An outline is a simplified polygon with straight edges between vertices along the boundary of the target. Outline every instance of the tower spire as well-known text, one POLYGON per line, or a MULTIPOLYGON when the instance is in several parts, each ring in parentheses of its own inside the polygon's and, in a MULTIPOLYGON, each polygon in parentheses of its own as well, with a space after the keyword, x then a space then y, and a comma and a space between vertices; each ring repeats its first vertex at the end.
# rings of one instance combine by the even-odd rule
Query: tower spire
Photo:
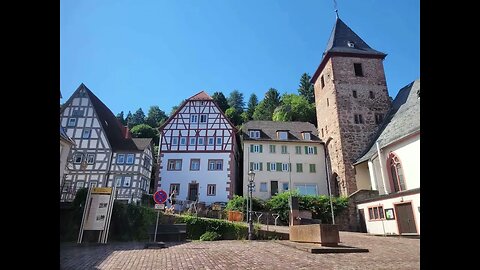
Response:
POLYGON ((337 4, 336 0, 332 0, 334 1, 334 11, 336 14, 336 19, 338 19, 339 18, 337 4))

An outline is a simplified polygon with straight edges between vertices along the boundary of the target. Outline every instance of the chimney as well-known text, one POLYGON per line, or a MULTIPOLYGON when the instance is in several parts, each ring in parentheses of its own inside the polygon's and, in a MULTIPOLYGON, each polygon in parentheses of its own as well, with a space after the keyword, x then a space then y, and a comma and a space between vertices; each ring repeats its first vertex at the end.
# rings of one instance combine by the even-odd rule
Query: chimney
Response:
POLYGON ((131 133, 128 127, 129 126, 124 126, 122 130, 122 134, 125 139, 130 139, 132 138, 131 133))

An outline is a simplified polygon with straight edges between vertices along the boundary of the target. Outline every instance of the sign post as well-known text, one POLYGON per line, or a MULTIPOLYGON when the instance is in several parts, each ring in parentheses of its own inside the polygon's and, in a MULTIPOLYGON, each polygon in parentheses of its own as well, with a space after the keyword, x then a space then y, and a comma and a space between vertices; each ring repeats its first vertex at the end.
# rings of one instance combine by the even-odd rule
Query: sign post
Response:
MULTIPOLYGON (((164 190, 159 190, 154 194, 153 198, 156 203, 162 205, 160 204, 164 204, 167 199, 168 195, 167 194, 164 190)), ((155 209, 159 209, 157 211, 157 217, 155 230, 154 239, 154 243, 156 242, 156 238, 157 234, 158 224, 160 209, 162 207, 157 207, 157 205, 155 205, 155 209)))

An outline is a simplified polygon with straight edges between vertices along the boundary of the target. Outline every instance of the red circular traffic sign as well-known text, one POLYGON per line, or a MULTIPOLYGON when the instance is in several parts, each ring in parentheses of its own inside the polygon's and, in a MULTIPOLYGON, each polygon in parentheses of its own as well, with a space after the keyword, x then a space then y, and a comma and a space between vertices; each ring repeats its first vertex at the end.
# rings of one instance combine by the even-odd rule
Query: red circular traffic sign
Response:
POLYGON ((163 204, 167 199, 168 197, 167 193, 163 190, 159 190, 154 194, 153 198, 155 202, 159 204, 163 204))

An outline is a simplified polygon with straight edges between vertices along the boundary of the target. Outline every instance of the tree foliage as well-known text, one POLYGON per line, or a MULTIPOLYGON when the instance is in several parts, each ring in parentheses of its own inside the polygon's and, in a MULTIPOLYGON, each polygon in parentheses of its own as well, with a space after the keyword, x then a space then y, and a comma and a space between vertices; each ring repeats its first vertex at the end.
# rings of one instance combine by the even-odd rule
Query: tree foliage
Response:
POLYGON ((233 90, 230 94, 228 100, 228 104, 230 107, 234 107, 239 114, 241 114, 244 110, 245 103, 243 97, 243 93, 241 93, 237 90, 233 90))
POLYGON ((273 114, 273 121, 283 121, 285 122, 290 121, 296 121, 309 122, 316 125, 316 112, 314 103, 309 103, 305 97, 294 94, 284 94, 281 99, 281 105, 276 108, 273 114))
POLYGON ((231 107, 227 109, 225 113, 226 117, 236 126, 241 124, 242 123, 242 119, 240 114, 239 113, 234 107, 231 107))
POLYGON ((142 109, 143 108, 139 108, 132 116, 131 122, 128 124, 130 125, 129 128, 137 125, 144 124, 145 122, 145 114, 142 109))
POLYGON ((298 90, 299 94, 300 95, 306 98, 306 100, 310 103, 315 103, 314 89, 314 85, 311 83, 310 82, 311 77, 306 73, 303 73, 301 77, 299 86, 298 90))
POLYGON ((253 115, 255 111, 255 109, 258 104, 258 99, 255 93, 252 93, 249 98, 247 109, 245 112, 247 114, 242 118, 244 118, 244 122, 246 122, 252 119, 253 119, 253 115))
POLYGON ((254 121, 255 120, 267 120, 271 121, 273 119, 273 115, 274 111, 280 104, 280 95, 278 91, 274 88, 270 88, 266 93, 264 98, 258 105, 255 109, 253 116, 254 121))
POLYGON ((146 118, 145 119, 145 123, 150 126, 154 128, 158 128, 161 124, 162 123, 168 118, 164 111, 159 108, 160 107, 155 105, 150 107, 146 118))
POLYGON ((124 127, 126 124, 126 122, 124 116, 124 112, 122 111, 116 115, 116 117, 120 122, 124 127))
POLYGON ((159 138, 158 131, 150 126, 146 124, 141 124, 135 126, 131 128, 132 137, 137 138, 153 138, 154 143, 158 145, 159 138))
POLYGON ((125 118, 125 125, 128 125, 129 128, 133 127, 132 126, 131 124, 133 116, 132 115, 131 111, 130 110, 125 118))
POLYGON ((226 98, 222 92, 216 92, 212 95, 212 99, 215 101, 222 111, 224 114, 229 107, 229 106, 228 102, 226 98))

